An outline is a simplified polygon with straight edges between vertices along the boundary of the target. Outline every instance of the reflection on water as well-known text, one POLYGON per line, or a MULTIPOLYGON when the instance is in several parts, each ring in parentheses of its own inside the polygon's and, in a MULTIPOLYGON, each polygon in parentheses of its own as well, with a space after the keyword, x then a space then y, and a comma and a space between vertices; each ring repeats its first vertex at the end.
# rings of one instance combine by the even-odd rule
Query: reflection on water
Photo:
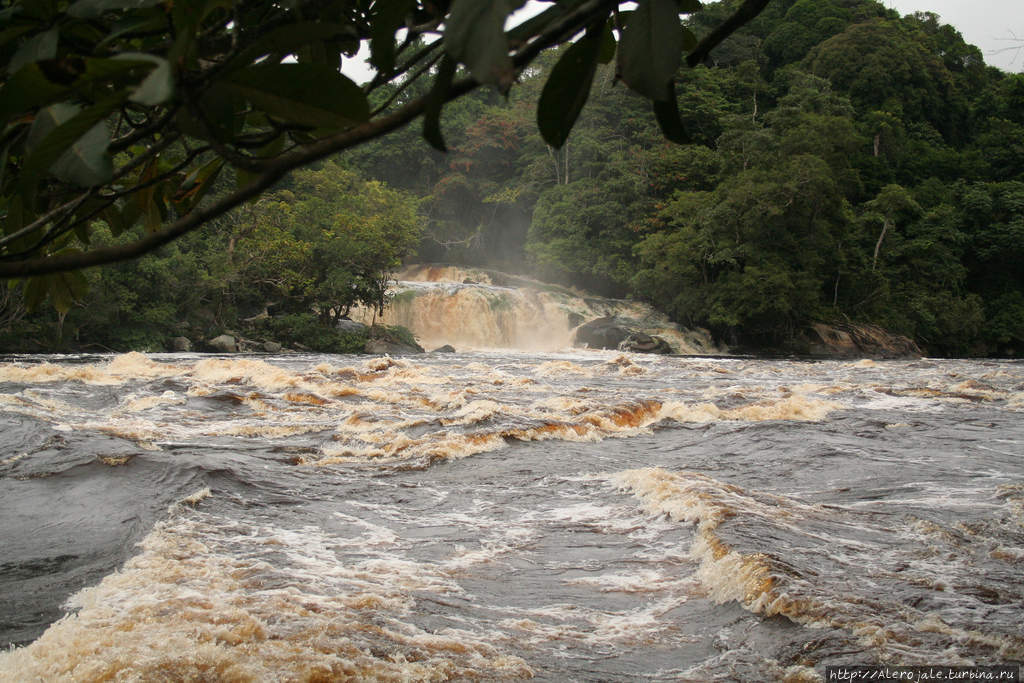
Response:
POLYGON ((1 680, 201 679, 206 680, 501 680, 818 680, 826 664, 987 664, 1024 661, 1021 615, 1024 553, 1024 365, 1012 362, 798 362, 639 356, 599 352, 526 354, 493 352, 397 359, 326 356, 209 357, 182 355, 10 359, 0 366, 0 490, 6 509, 0 520, 0 637, 21 647, 0 655, 1 680))

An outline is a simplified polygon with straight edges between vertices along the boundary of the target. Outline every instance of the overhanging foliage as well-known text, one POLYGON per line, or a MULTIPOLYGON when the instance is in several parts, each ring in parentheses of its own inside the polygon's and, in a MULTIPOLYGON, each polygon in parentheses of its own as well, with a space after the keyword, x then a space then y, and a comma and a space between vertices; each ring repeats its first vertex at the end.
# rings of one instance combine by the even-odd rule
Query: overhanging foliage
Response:
MULTIPOLYGON (((451 3, 410 0, 75 0, 5 0, 0 11, 0 54, 3 70, 0 104, 3 230, 0 239, 0 278, 42 276, 133 258, 164 245, 267 190, 291 170, 379 137, 424 116, 424 135, 435 147, 445 145, 439 123, 443 104, 485 84, 505 91, 542 51, 588 33, 556 73, 558 83, 577 77, 576 87, 542 96, 538 116, 542 134, 555 147, 563 142, 585 100, 595 61, 609 61, 618 41, 617 67, 624 83, 653 101, 658 121, 669 139, 683 139, 671 79, 684 51, 691 66, 703 60, 714 46, 761 10, 769 0, 746 0, 735 14, 698 43, 681 22, 680 15, 700 9, 697 0, 642 0, 631 10, 612 0, 563 0, 507 31, 506 20, 522 3, 509 0, 457 0, 451 3), (374 80, 360 87, 339 71, 341 59, 355 54, 368 41, 374 80), (90 225, 102 219, 115 235, 128 234, 139 223, 146 229, 114 246, 90 246, 90 225), (202 201, 226 167, 235 170, 238 185, 215 200, 202 201), (412 83, 433 78, 433 88, 411 97, 412 83)), ((49 278, 35 283, 59 302, 73 299, 75 278, 49 278)))

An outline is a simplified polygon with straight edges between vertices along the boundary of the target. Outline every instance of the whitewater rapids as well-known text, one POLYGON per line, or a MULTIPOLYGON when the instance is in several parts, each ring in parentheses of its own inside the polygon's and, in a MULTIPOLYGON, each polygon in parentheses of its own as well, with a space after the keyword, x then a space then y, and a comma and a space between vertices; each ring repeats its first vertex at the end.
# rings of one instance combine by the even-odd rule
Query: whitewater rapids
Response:
POLYGON ((812 362, 646 356, 584 351, 553 353, 478 352, 414 357, 140 355, 6 358, 0 365, 0 549, 0 648, 0 681, 211 680, 820 680, 826 664, 995 664, 1024 662, 1024 419, 1024 363, 1010 361, 812 362))

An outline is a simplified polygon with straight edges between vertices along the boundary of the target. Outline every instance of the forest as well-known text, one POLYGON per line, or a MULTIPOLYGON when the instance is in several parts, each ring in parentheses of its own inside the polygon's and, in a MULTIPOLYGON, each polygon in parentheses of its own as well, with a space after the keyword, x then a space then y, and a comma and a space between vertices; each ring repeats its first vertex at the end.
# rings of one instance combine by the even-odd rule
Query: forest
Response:
MULTIPOLYGON (((407 126, 289 177, 258 199, 142 259, 68 274, 65 301, 47 301, 23 282, 11 281, 0 288, 0 349, 13 351, 165 349, 172 336, 210 337, 226 329, 271 325, 280 337, 306 339, 311 348, 346 350, 328 330, 355 305, 385 306, 390 275, 404 262, 446 262, 507 270, 603 295, 642 299, 683 325, 705 327, 727 345, 782 351, 812 321, 872 323, 914 339, 927 354, 938 356, 1019 356, 1024 350, 1024 77, 986 66, 981 52, 931 12, 902 17, 873 0, 773 0, 759 16, 713 51, 710 64, 680 69, 675 84, 687 144, 666 142, 648 102, 616 81, 614 64, 599 66, 586 106, 561 149, 548 145, 537 129, 537 100, 565 48, 540 55, 509 94, 484 89, 448 103, 441 116, 448 153, 424 144, 419 126, 407 126)), ((698 37, 720 22, 737 4, 728 0, 706 5, 687 20, 698 37)), ((114 243, 162 218, 156 210, 134 229, 99 224, 92 239, 114 243)), ((230 182, 224 172, 211 189, 230 182)))

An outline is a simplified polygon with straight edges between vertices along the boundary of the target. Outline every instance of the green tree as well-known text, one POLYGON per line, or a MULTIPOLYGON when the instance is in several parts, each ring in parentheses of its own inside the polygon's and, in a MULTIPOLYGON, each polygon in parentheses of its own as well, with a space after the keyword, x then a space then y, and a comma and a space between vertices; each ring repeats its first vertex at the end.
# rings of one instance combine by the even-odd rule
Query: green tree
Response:
MULTIPOLYGON (((653 103, 655 117, 670 139, 683 136, 672 82, 685 51, 690 66, 703 62, 712 48, 766 6, 768 0, 747 0, 717 28, 698 42, 679 18, 700 8, 693 0, 641 0, 632 10, 617 13, 618 38, 609 30, 618 1, 567 0, 506 31, 506 19, 519 4, 500 0, 357 0, 225 3, 221 0, 2 0, 0 16, 6 22, 0 40, 0 131, 2 234, 0 238, 0 278, 41 276, 138 257, 183 236, 273 187, 292 170, 395 131, 421 117, 427 141, 444 150, 441 116, 445 103, 486 84, 506 93, 519 75, 546 48, 569 42, 582 30, 594 38, 559 71, 562 76, 542 100, 540 119, 558 120, 563 132, 571 128, 588 93, 594 64, 615 54, 622 81, 653 103), (367 41, 376 76, 362 87, 338 71, 341 61, 352 56, 367 41), (117 237, 142 218, 148 230, 135 239, 102 246, 90 243, 92 224, 101 217, 117 237), (224 167, 235 169, 238 187, 205 204, 202 199, 224 167), (403 94, 429 78, 434 85, 409 98, 403 94), (442 38, 424 45, 425 35, 442 38)), ((74 298, 83 281, 49 278, 26 284, 26 290, 48 291, 61 308, 74 298)), ((556 148, 563 141, 545 133, 556 148)))
POLYGON ((290 187, 267 195, 253 207, 248 219, 231 238, 238 278, 248 280, 248 287, 284 303, 283 309, 298 312, 316 310, 325 325, 347 316, 356 304, 383 310, 393 272, 418 243, 423 225, 414 197, 390 188, 378 181, 368 181, 330 160, 318 168, 296 171, 290 187))

